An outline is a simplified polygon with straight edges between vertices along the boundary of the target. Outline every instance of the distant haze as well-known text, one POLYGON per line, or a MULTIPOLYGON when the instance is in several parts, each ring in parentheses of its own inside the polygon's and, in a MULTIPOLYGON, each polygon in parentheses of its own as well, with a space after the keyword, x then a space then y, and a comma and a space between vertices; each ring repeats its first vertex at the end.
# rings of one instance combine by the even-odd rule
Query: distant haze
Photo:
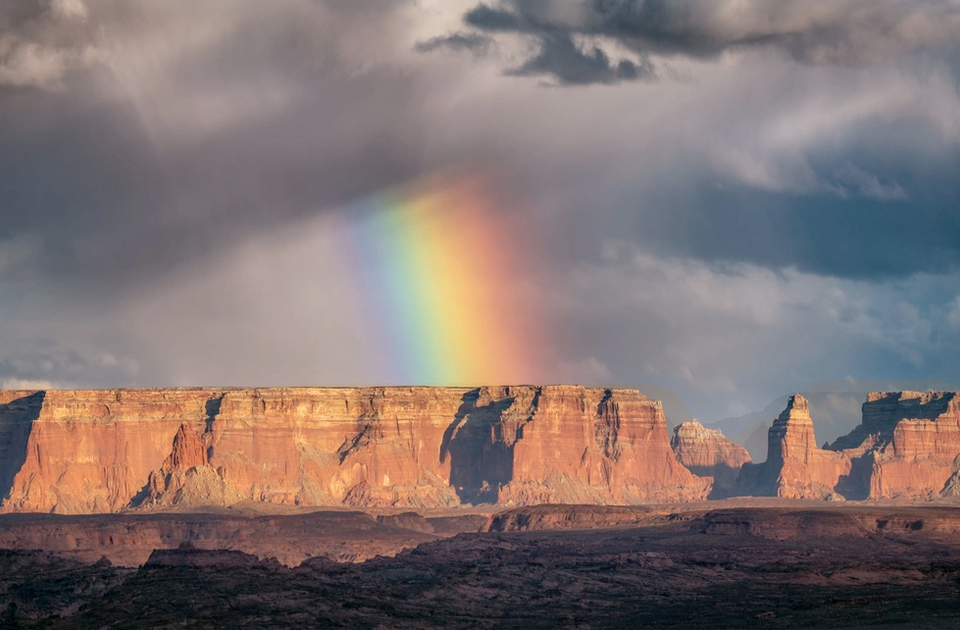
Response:
POLYGON ((960 383, 960 3, 935 0, 672 0, 604 2, 585 0, 279 0, 263 3, 120 0, 9 0, 0 8, 0 387, 343 384, 537 381, 660 386, 671 421, 692 416, 709 423, 763 409, 771 400, 819 381, 933 379, 960 383), (498 226, 476 239, 456 216, 469 202, 460 196, 439 205, 436 223, 409 222, 420 197, 404 194, 418 181, 481 181, 483 225, 498 226), (347 242, 376 205, 401 209, 384 223, 417 229, 347 242), (365 263, 380 276, 368 286, 359 270, 365 263))

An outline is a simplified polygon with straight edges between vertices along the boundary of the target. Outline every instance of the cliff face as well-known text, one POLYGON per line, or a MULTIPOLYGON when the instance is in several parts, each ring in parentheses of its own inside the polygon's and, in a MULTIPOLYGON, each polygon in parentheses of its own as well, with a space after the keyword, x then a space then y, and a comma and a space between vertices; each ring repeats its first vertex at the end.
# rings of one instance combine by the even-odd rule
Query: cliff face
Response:
POLYGON ((695 477, 678 462, 670 447, 665 418, 659 401, 652 401, 630 390, 545 388, 539 396, 530 402, 532 414, 525 410, 507 424, 506 443, 515 437, 512 448, 513 465, 510 480, 499 493, 499 502, 510 506, 543 503, 634 503, 643 501, 700 500, 709 492, 709 482, 695 477))
POLYGON ((738 480, 738 490, 744 494, 772 495, 794 498, 833 498, 838 495, 853 499, 876 499, 887 498, 928 499, 960 492, 960 474, 956 474, 960 463, 960 401, 953 392, 872 392, 863 405, 863 422, 854 431, 822 449, 816 446, 812 423, 802 397, 796 395, 769 431, 769 459, 761 465, 745 467, 738 480))
POLYGON ((109 512, 122 508, 143 488, 151 471, 159 466, 170 452, 173 438, 182 422, 202 424, 206 416, 205 406, 211 392, 200 390, 107 390, 103 391, 45 391, 39 412, 30 427, 25 460, 13 478, 8 497, 3 503, 4 511, 57 511, 66 513, 109 512))
POLYGON ((718 429, 708 429, 694 419, 679 425, 674 429, 674 435, 671 441, 671 446, 679 461, 694 474, 703 477, 712 477, 714 480, 711 498, 721 498, 734 493, 736 480, 743 465, 751 461, 750 455, 743 447, 733 443, 718 429))
POLYGON ((873 498, 932 498, 948 492, 947 482, 957 470, 960 456, 960 400, 954 392, 903 392, 891 394, 875 392, 870 394, 864 406, 864 425, 869 435, 864 442, 871 443, 869 496, 873 498), (883 424, 882 415, 900 418, 891 428, 889 421, 883 424), (879 416, 879 422, 868 427, 866 421, 879 416))
POLYGON ((699 500, 709 492, 709 481, 696 477, 679 463, 671 450, 661 405, 632 390, 606 390, 570 386, 526 387, 486 388, 316 388, 53 391, 38 394, 8 393, 0 401, 0 447, 14 454, 1 460, 12 471, 2 490, 10 489, 1 510, 76 513, 231 504, 243 500, 305 505, 436 507, 495 501, 507 505, 553 502, 630 503, 652 500, 699 500))
POLYGON ((801 395, 797 394, 790 399, 786 408, 772 425, 768 435, 767 475, 771 475, 776 470, 778 475, 774 481, 777 496, 788 498, 825 498, 830 496, 840 476, 848 474, 851 466, 849 458, 842 454, 823 450, 817 447, 814 428, 807 402, 801 395))

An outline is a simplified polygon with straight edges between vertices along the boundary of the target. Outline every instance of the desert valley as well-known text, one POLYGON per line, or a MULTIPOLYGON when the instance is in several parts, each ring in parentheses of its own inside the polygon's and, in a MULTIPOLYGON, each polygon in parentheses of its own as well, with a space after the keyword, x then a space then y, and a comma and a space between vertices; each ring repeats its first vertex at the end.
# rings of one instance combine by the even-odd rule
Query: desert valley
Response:
POLYGON ((862 421, 851 433, 819 448, 807 401, 797 393, 769 429, 768 460, 753 463, 746 450, 695 421, 680 423, 670 436, 661 403, 633 390, 554 385, 468 388, 280 388, 3 391, 0 409, 0 472, 5 497, 0 510, 0 618, 12 628, 172 627, 188 610, 193 628, 257 623, 262 627, 684 627, 695 622, 704 627, 913 627, 920 610, 928 627, 954 627, 960 616, 960 505, 960 399, 952 392, 873 392, 864 401, 862 421))
POLYGON ((0 630, 471 629, 952 629, 960 622, 960 0, 0 0, 0 630))

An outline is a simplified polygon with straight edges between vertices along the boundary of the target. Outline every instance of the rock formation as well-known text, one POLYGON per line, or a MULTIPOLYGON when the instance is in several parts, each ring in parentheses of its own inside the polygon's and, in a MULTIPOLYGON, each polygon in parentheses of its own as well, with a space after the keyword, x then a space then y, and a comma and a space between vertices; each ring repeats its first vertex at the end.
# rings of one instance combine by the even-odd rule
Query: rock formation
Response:
POLYGON ((134 506, 169 507, 191 508, 209 505, 231 505, 242 500, 241 495, 231 483, 225 479, 221 470, 215 470, 209 465, 208 448, 204 441, 188 424, 183 423, 174 437, 171 451, 159 469, 151 472, 144 490, 131 501, 134 506))
POLYGON ((872 498, 904 498, 925 499, 935 497, 949 491, 948 482, 957 471, 960 454, 960 400, 954 392, 910 392, 888 393, 873 392, 869 395, 864 407, 863 432, 868 433, 862 442, 851 449, 853 453, 863 452, 864 468, 870 464, 868 494, 872 498))
POLYGON ((737 481, 739 493, 780 496, 792 498, 909 499, 929 499, 941 496, 952 496, 960 491, 960 401, 954 392, 871 392, 863 406, 863 422, 849 434, 822 448, 816 446, 812 422, 802 397, 795 395, 769 432, 769 457, 763 464, 744 467, 737 481))
POLYGON ((155 390, 49 391, 44 393, 38 414, 30 423, 24 458, 10 486, 3 488, 5 498, 2 507, 3 511, 54 511, 66 513, 111 512, 126 506, 144 487, 151 471, 158 469, 170 452, 173 438, 182 423, 202 426, 206 416, 206 405, 212 394, 207 390, 173 389, 155 390))
POLYGON ((711 498, 720 498, 734 493, 736 480, 743 465, 751 461, 750 456, 746 449, 728 440, 719 429, 707 429, 695 419, 681 424, 675 427, 671 445, 679 461, 697 476, 714 478, 711 498))
POLYGON ((814 498, 818 499, 833 498, 833 490, 840 476, 850 473, 850 461, 845 455, 821 449, 817 446, 813 422, 810 416, 807 402, 799 393, 790 398, 786 408, 772 425, 768 435, 768 457, 762 472, 765 481, 772 482, 773 495, 785 498, 814 498))
POLYGON ((396 388, 150 389, 3 393, 0 405, 0 447, 13 454, 2 461, 12 471, 4 487, 3 511, 82 513, 231 504, 244 500, 296 505, 443 507, 486 502, 514 505, 554 502, 621 503, 703 499, 709 491, 709 481, 693 475, 678 462, 670 446, 661 405, 633 390, 557 386, 473 388, 396 388))

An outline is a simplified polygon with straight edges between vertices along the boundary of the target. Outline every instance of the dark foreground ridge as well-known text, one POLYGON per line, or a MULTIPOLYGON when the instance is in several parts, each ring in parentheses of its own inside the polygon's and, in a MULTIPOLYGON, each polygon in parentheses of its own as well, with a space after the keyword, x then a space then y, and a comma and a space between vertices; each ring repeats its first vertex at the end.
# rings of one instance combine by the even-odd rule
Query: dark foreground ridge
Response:
POLYGON ((238 551, 204 550, 189 544, 157 552, 140 568, 115 567, 105 560, 92 564, 41 551, 0 551, 0 624, 5 628, 411 628, 633 628, 638 627, 761 628, 956 628, 960 622, 960 510, 948 506, 791 505, 769 507, 733 507, 703 511, 585 506, 542 506, 512 510, 485 521, 485 532, 465 533, 419 545, 392 558, 376 557, 361 563, 337 563, 327 558, 312 558, 293 568, 238 551))

